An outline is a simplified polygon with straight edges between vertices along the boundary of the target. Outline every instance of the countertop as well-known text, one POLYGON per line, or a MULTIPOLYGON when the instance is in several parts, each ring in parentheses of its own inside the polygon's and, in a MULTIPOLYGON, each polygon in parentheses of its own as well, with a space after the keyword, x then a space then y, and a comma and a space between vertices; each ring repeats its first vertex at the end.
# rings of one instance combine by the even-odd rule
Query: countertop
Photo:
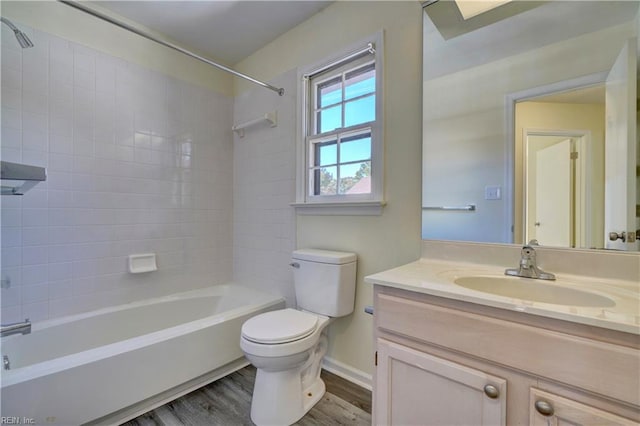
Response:
POLYGON ((498 308, 568 321, 640 335, 640 283, 620 280, 598 279, 577 275, 563 274, 556 274, 556 281, 519 278, 531 282, 532 287, 541 282, 547 285, 560 285, 564 287, 587 291, 607 297, 615 302, 615 306, 599 307, 588 307, 536 302, 497 295, 468 289, 452 282, 458 277, 469 276, 503 276, 504 269, 496 266, 435 260, 423 258, 414 262, 365 277, 365 282, 385 286, 498 308))

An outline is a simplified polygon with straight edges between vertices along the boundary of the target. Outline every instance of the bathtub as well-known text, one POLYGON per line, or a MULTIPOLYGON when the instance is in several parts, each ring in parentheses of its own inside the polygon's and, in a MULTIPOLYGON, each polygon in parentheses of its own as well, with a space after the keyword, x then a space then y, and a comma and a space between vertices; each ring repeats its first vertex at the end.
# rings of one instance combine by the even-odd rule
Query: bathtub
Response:
POLYGON ((234 284, 225 284, 150 300, 142 301, 33 324, 31 334, 9 336, 2 339, 0 348, 2 355, 9 358, 11 370, 1 370, 1 414, 4 424, 16 420, 19 424, 76 425, 87 423, 114 424, 125 421, 246 365, 239 343, 241 325, 248 318, 262 312, 285 307, 283 299, 234 284))

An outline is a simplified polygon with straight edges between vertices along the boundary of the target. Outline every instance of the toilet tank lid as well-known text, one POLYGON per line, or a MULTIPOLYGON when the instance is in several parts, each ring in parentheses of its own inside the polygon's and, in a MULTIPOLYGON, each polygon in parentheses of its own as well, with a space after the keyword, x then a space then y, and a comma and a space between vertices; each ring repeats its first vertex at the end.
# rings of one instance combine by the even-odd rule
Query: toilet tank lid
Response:
POLYGON ((354 262, 356 261, 357 257, 355 253, 337 251, 314 249, 301 249, 293 251, 292 259, 331 264, 344 264, 354 262))

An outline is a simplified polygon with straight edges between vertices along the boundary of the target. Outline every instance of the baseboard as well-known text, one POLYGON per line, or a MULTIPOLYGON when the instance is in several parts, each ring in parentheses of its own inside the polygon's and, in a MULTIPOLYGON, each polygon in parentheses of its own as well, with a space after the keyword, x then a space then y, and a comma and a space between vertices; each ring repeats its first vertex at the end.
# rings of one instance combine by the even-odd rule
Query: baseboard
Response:
POLYGON ((326 356, 323 360, 322 367, 325 370, 368 390, 372 391, 372 375, 366 373, 334 359, 326 356))
POLYGON ((87 423, 83 426, 96 425, 118 425, 133 419, 143 414, 191 392, 249 365, 249 363, 246 358, 242 357, 217 369, 189 381, 145 400, 123 409, 87 423))

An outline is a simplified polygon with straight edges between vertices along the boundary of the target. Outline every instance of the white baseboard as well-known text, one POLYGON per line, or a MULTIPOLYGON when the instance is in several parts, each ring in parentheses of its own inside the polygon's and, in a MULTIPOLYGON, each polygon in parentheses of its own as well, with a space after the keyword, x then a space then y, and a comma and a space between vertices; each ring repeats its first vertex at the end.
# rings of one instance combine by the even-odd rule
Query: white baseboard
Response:
POLYGON ((322 364, 322 368, 355 384, 368 390, 372 390, 372 375, 362 371, 329 357, 325 357, 322 364))

